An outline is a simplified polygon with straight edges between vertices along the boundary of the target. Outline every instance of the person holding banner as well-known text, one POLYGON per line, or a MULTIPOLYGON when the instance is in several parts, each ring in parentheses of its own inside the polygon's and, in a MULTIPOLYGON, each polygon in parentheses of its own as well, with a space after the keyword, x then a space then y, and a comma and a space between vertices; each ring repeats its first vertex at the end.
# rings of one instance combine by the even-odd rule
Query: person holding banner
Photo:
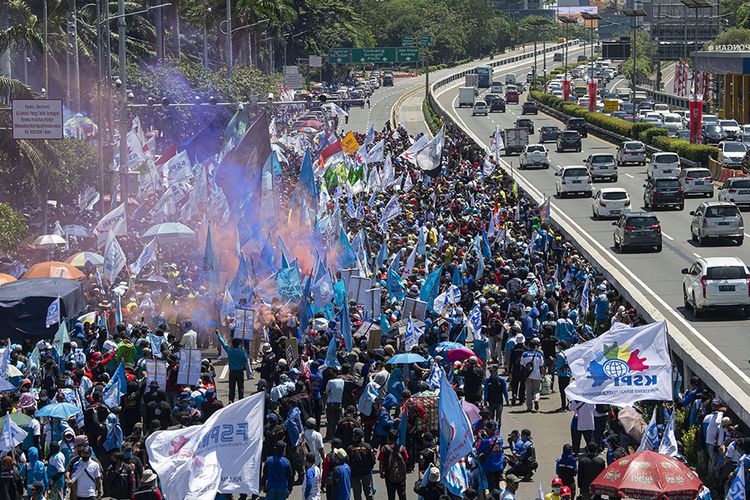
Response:
POLYGON ((249 358, 246 350, 241 347, 241 339, 232 339, 232 347, 228 345, 218 330, 214 330, 219 343, 227 354, 229 369, 229 403, 233 403, 237 395, 240 400, 244 397, 244 382, 245 372, 249 366, 249 358))

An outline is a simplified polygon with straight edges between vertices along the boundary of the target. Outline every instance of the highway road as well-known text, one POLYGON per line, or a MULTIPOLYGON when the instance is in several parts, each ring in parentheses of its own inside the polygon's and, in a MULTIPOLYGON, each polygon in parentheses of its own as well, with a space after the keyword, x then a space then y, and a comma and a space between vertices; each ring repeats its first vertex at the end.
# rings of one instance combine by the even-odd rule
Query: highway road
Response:
MULTIPOLYGON (((683 306, 681 269, 687 267, 697 258, 715 256, 738 256, 750 264, 750 243, 746 242, 742 247, 718 245, 699 247, 690 240, 689 213, 706 198, 688 198, 683 211, 661 210, 656 212, 663 230, 663 250, 659 253, 619 253, 614 250, 611 221, 595 221, 592 216, 591 198, 560 199, 552 198, 553 212, 571 223, 606 260, 636 283, 644 296, 654 304, 661 314, 687 334, 692 341, 714 361, 721 362, 732 379, 745 388, 750 387, 750 364, 750 344, 746 337, 750 321, 736 311, 725 311, 709 314, 697 321, 683 306)), ((438 101, 460 125, 471 131, 488 147, 496 126, 511 127, 520 114, 520 106, 508 105, 508 113, 494 113, 487 117, 472 117, 470 108, 457 108, 457 87, 451 84, 437 90, 438 101)), ((590 135, 583 142, 583 152, 555 153, 554 143, 547 143, 553 169, 516 171, 519 178, 527 181, 539 194, 550 195, 555 192, 555 171, 562 166, 583 164, 584 159, 591 153, 615 152, 615 145, 590 135)), ((625 188, 633 201, 633 209, 641 209, 646 167, 634 166, 621 166, 618 183, 604 182, 595 184, 595 188, 617 186, 625 188)), ((537 130, 544 125, 563 125, 558 121, 545 115, 532 116, 537 130)), ((507 162, 518 168, 518 157, 503 157, 507 162)))

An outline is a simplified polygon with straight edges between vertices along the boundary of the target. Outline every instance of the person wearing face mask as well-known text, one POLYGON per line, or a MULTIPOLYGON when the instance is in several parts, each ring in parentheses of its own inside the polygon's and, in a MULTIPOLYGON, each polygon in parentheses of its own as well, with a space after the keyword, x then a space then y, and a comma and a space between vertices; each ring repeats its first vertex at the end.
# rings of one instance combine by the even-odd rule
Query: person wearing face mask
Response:
POLYGON ((550 493, 546 494, 544 500, 560 500, 560 492, 563 485, 562 479, 558 477, 554 477, 552 481, 551 488, 552 491, 550 493))
POLYGON ((65 456, 60 450, 60 444, 56 440, 49 443, 49 457, 46 471, 49 484, 49 490, 46 497, 51 500, 64 499, 65 480, 64 476, 65 470, 65 456))
POLYGON ((99 463, 91 459, 91 450, 87 445, 80 449, 78 459, 74 459, 67 467, 65 476, 68 487, 75 490, 77 500, 94 500, 101 497, 103 493, 102 475, 102 471, 99 463))

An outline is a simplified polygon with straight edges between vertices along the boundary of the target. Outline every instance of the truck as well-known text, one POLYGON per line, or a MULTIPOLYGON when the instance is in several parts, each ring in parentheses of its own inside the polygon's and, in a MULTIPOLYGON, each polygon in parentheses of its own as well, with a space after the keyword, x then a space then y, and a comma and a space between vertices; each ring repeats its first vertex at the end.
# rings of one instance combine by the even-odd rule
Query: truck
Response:
POLYGON ((478 87, 478 82, 479 78, 477 74, 474 73, 470 73, 465 75, 465 86, 467 87, 471 87, 475 88, 478 87))
POLYGON ((459 108, 464 106, 473 107, 475 96, 475 87, 459 87, 459 97, 458 104, 459 108))
POLYGON ((506 155, 517 154, 522 153, 529 140, 529 131, 525 128, 508 128, 504 130, 504 147, 506 155))

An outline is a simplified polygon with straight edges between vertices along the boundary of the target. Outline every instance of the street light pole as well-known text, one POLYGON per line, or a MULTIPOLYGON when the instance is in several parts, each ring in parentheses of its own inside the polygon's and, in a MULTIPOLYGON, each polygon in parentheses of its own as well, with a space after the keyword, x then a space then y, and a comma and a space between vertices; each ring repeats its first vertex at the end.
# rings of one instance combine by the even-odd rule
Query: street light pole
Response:
POLYGON ((226 41, 228 77, 232 77, 232 33, 231 4, 231 0, 226 0, 226 21, 227 25, 226 32, 226 41))
POLYGON ((204 68, 208 68, 208 49, 207 32, 207 28, 206 19, 211 12, 211 7, 206 8, 207 15, 203 17, 203 21, 202 25, 203 31, 203 64, 204 68))
POLYGON ((44 93, 46 98, 50 97, 49 96, 49 85, 48 48, 48 11, 47 0, 43 0, 43 27, 44 31, 43 35, 44 47, 44 93))
POLYGON ((121 203, 127 203, 128 198, 127 171, 127 159, 128 155, 127 144, 127 85, 126 62, 126 34, 125 5, 124 0, 118 0, 118 52, 119 78, 121 82, 121 89, 119 116, 119 132, 120 136, 119 147, 119 165, 121 189, 121 203))
POLYGON ((625 15, 632 18, 632 28, 633 30, 631 43, 632 49, 632 64, 631 87, 631 102, 633 106, 632 121, 635 122, 635 96, 637 80, 636 55, 636 42, 637 20, 638 17, 644 17, 647 15, 645 11, 641 9, 636 9, 634 10, 628 10, 622 11, 625 15))

